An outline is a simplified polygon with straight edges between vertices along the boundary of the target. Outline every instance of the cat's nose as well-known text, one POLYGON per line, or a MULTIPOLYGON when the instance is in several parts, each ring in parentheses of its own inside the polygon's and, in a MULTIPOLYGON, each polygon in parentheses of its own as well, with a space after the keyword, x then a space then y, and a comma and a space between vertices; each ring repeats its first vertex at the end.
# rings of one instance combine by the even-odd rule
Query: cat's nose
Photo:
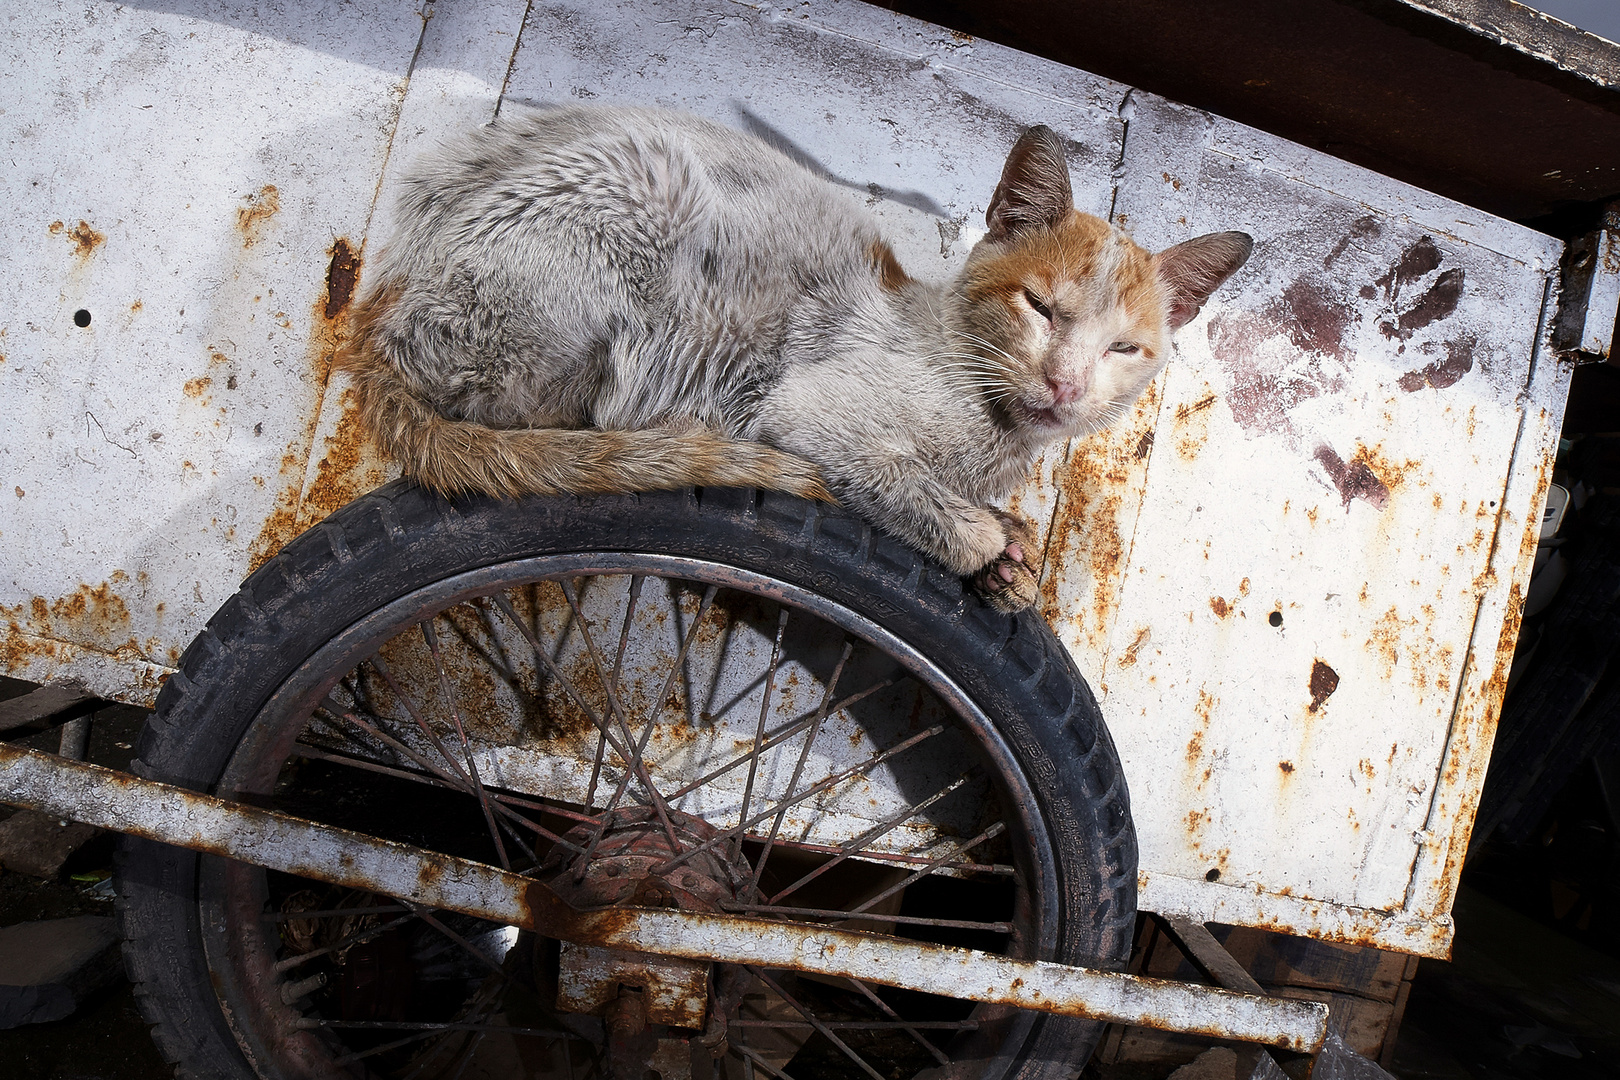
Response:
POLYGON ((1066 405, 1078 400, 1084 392, 1084 386, 1075 383, 1050 377, 1046 377, 1046 383, 1053 396, 1055 405, 1066 405))

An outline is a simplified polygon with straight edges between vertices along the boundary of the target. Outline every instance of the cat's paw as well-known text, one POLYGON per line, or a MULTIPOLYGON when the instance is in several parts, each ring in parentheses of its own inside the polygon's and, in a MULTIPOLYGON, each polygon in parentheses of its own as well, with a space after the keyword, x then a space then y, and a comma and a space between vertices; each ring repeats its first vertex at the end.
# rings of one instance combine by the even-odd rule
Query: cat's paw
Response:
POLYGON ((1027 522, 1012 515, 996 512, 995 516, 1003 527, 1005 545, 999 555, 969 577, 970 588, 994 609, 1006 613, 1013 613, 1031 606, 1038 597, 1038 583, 1031 563, 1036 553, 1034 531, 1027 522))

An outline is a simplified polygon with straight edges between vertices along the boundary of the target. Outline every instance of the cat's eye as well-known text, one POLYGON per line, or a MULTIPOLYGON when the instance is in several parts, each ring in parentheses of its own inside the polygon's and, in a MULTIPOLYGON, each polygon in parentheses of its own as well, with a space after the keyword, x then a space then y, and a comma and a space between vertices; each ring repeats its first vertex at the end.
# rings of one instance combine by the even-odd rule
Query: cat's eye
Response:
POLYGON ((1025 294, 1025 298, 1030 307, 1049 322, 1053 319, 1051 309, 1030 291, 1026 289, 1025 294))
POLYGON ((1109 347, 1109 351, 1122 354, 1133 354, 1139 352, 1139 346, 1133 343, 1125 341, 1115 341, 1109 347))

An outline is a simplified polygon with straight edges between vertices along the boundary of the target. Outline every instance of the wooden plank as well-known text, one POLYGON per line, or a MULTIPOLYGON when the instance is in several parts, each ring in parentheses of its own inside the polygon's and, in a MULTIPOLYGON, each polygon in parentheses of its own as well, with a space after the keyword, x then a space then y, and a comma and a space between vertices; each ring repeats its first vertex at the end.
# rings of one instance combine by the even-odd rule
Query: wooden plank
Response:
POLYGON ((74 680, 68 679, 45 684, 20 697, 0 701, 0 732, 30 727, 40 730, 86 715, 102 705, 102 700, 74 680))
POLYGON ((1257 981, 1215 938, 1202 922, 1173 916, 1164 916, 1161 922, 1187 955, 1218 985, 1231 989, 1258 994, 1265 992, 1257 981))

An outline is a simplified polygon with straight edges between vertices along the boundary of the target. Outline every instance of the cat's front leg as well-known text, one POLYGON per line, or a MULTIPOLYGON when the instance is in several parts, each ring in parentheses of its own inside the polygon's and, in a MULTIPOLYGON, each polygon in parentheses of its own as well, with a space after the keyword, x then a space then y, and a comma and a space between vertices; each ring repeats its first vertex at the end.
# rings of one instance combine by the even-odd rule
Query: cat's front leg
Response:
POLYGON ((1016 516, 973 504, 943 486, 912 454, 852 455, 822 465, 838 500, 887 532, 932 557, 967 580, 969 588, 997 610, 1011 613, 1030 606, 1039 595, 1030 562, 1037 550, 1030 525, 1016 516))
POLYGON ((1038 582, 1032 563, 1037 549, 1033 527, 1029 522, 1013 514, 990 510, 1003 531, 1005 544, 1000 553, 978 571, 969 576, 970 588, 996 610, 1011 613, 1030 606, 1038 599, 1038 582))

